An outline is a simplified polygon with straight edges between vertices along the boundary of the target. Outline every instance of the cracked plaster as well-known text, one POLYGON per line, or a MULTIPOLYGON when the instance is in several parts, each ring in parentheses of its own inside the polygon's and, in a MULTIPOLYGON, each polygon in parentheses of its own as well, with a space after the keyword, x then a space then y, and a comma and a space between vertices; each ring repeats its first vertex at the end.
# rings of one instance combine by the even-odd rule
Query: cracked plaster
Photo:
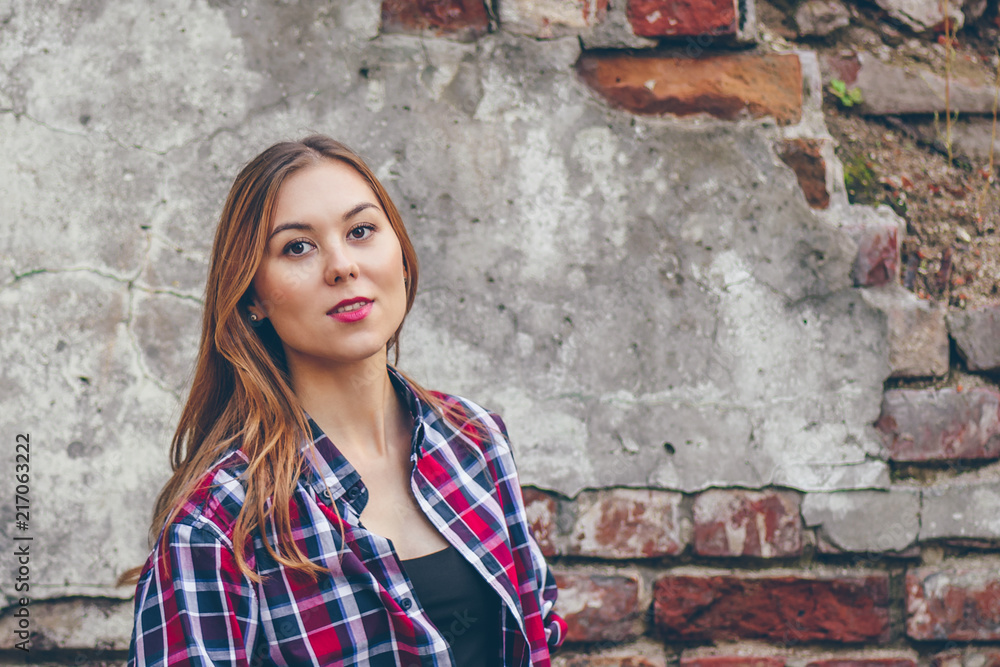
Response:
POLYGON ((403 335, 401 366, 430 387, 466 395, 505 415, 524 482, 574 495, 583 488, 617 485, 692 491, 710 486, 779 484, 810 491, 887 486, 887 469, 872 429, 888 369, 884 317, 849 286, 853 242, 806 206, 792 173, 773 154, 776 129, 768 123, 636 118, 604 107, 577 79, 572 68, 581 48, 575 38, 543 42, 497 33, 470 44, 397 35, 376 37, 378 16, 364 3, 301 2, 284 15, 277 4, 155 1, 137 6, 79 2, 54 10, 17 1, 0 35, 7 68, 0 72, 0 90, 15 112, 0 115, 0 241, 3 367, 0 417, 6 432, 32 431, 35 447, 39 598, 91 593, 125 598, 132 592, 109 587, 115 575, 146 558, 145 535, 154 496, 168 475, 167 450, 197 343, 198 311, 213 230, 229 184, 241 164, 272 141, 322 131, 343 139, 366 157, 404 214, 422 262, 420 293, 403 335))
MULTIPOLYGON (((0 427, 6 433, 31 433, 30 527, 32 536, 32 597, 36 599, 62 595, 115 594, 109 585, 127 562, 141 562, 147 550, 144 524, 149 519, 155 492, 152 486, 165 480, 162 444, 177 410, 177 400, 142 371, 139 351, 130 334, 129 285, 88 271, 41 272, 22 279, 0 293, 0 305, 5 315, 0 334, 0 351, 6 362, 0 371, 0 427)), ((10 544, 13 532, 13 505, 1 507, 0 536, 10 544)), ((10 576, 4 576, 0 588, 4 595, 15 597, 10 576)))

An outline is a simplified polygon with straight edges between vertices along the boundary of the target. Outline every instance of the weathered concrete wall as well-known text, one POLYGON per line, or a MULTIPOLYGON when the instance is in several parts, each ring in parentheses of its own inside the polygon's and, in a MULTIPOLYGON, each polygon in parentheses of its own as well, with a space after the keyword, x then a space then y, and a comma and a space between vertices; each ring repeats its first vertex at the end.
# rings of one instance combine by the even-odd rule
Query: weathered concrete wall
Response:
MULTIPOLYGON (((850 523, 890 513, 902 526, 882 550, 903 551, 920 535, 947 536, 937 523, 918 525, 920 491, 890 488, 889 449, 875 426, 891 364, 891 311, 906 299, 866 295, 856 288, 858 244, 896 243, 893 216, 848 208, 821 120, 817 62, 809 53, 792 54, 798 84, 788 118, 778 119, 752 99, 734 121, 711 116, 637 115, 594 93, 577 73, 582 37, 598 46, 643 44, 613 7, 603 26, 541 23, 526 3, 510 3, 513 30, 466 30, 457 37, 381 33, 378 5, 368 2, 174 2, 15 2, 0 3, 0 304, 0 434, 31 433, 32 598, 38 600, 90 595, 126 600, 133 591, 111 587, 117 574, 147 557, 146 530, 153 499, 168 474, 166 452, 194 359, 200 299, 215 221, 231 180, 243 162, 274 141, 320 131, 342 139, 364 155, 391 192, 407 222, 422 262, 420 293, 404 334, 401 365, 430 387, 465 394, 501 412, 510 427, 524 483, 559 494, 563 505, 582 490, 618 486, 651 489, 603 497, 587 491, 570 510, 543 494, 552 523, 551 555, 643 559, 683 553, 692 537, 689 495, 713 487, 786 488, 774 497, 784 537, 724 538, 696 531, 730 510, 724 497, 695 504, 695 552, 708 556, 798 557, 804 546, 799 510, 832 551, 866 550, 875 538, 850 523), (780 148, 804 139, 830 202, 824 211, 811 208, 780 148), (624 513, 628 534, 605 549, 604 502, 624 513), (662 524, 649 542, 638 503, 662 524)), ((37 604, 35 613, 52 647, 127 647, 131 605, 37 604), (101 636, 63 627, 60 617, 100 617, 101 636)), ((3 559, 0 590, 13 605, 15 562, 3 559)), ((747 512, 772 512, 768 492, 739 498, 747 512)), ((4 501, 0 537, 9 545, 16 532, 12 504, 4 501)), ((961 534, 988 539, 997 529, 970 516, 961 534)), ((936 516, 944 516, 956 490, 923 500, 936 516)), ((13 496, 12 474, 0 480, 3 498, 13 496)), ((732 39, 746 41, 749 28, 741 23, 732 39)))

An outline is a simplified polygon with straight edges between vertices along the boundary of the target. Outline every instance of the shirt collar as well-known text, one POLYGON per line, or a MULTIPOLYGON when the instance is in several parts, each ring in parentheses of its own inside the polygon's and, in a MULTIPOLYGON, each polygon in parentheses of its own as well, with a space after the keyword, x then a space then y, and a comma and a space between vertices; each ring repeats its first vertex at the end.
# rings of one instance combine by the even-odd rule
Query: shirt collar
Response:
MULTIPOLYGON (((307 463, 307 477, 310 484, 323 501, 329 505, 343 495, 359 514, 367 501, 367 492, 359 474, 346 458, 310 416, 306 414, 308 425, 311 431, 309 438, 305 439, 300 449, 307 463)), ((386 365, 387 371, 393 387, 412 417, 411 448, 411 459, 418 459, 423 455, 424 443, 424 417, 429 407, 418 397, 410 383, 392 366, 386 365)))
POLYGON ((423 452, 424 440, 424 419, 430 408, 420 400, 412 386, 401 373, 391 366, 387 365, 389 376, 398 396, 402 398, 412 418, 411 445, 411 457, 421 458, 423 452))

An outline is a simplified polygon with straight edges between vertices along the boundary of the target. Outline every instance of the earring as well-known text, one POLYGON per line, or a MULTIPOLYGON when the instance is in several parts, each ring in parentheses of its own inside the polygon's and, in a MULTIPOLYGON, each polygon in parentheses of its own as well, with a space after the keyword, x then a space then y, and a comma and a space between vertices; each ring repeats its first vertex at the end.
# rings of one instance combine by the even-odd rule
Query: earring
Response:
POLYGON ((251 327, 256 328, 260 327, 263 323, 263 321, 256 313, 251 313, 248 318, 250 323, 251 327))

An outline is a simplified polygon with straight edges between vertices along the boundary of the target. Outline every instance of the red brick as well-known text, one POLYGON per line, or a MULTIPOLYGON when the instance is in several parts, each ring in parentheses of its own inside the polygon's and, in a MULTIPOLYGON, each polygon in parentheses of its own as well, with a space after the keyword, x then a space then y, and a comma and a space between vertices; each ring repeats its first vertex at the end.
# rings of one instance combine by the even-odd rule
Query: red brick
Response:
POLYGON ((556 572, 555 576, 559 590, 559 612, 568 624, 567 642, 580 642, 625 641, 638 635, 637 623, 642 611, 639 606, 637 577, 624 575, 605 575, 581 573, 556 572))
POLYGON ((855 285, 870 287, 899 282, 900 266, 901 266, 899 228, 895 221, 890 220, 868 221, 859 225, 845 225, 845 229, 858 244, 858 252, 852 272, 855 285))
POLYGON ((907 635, 918 640, 984 641, 1000 641, 1000 565, 977 563, 928 566, 912 569, 906 576, 907 635))
POLYGON ((382 30, 386 32, 404 32, 417 33, 430 32, 437 35, 449 35, 468 38, 474 38, 486 33, 489 27, 489 18, 483 0, 383 0, 381 10, 382 30))
POLYGON ((856 53, 850 52, 837 52, 824 54, 820 59, 824 68, 824 72, 829 72, 831 78, 836 78, 844 81, 847 86, 852 86, 856 83, 861 67, 861 63, 856 53))
POLYGON ((662 658, 655 658, 639 654, 632 654, 618 650, 611 655, 591 654, 581 654, 560 656, 553 664, 559 667, 666 667, 666 660, 662 658))
POLYGON ((577 516, 566 547, 566 554, 616 559, 647 558, 680 554, 688 543, 689 523, 682 513, 683 495, 679 493, 644 489, 610 489, 581 493, 575 501, 577 516))
POLYGON ((732 35, 737 33, 738 7, 736 0, 629 0, 627 7, 627 15, 633 31, 637 35, 651 37, 717 35, 732 35))
POLYGON ((802 70, 798 56, 794 54, 762 53, 736 53, 697 58, 666 57, 655 55, 594 54, 583 54, 577 64, 577 70, 583 81, 614 106, 639 114, 674 114, 680 116, 705 113, 721 119, 734 120, 747 115, 756 118, 771 116, 780 124, 796 123, 801 117, 803 97, 802 70))
POLYGON ((931 667, 1000 667, 1000 650, 975 647, 967 647, 963 650, 949 650, 933 656, 930 663, 931 667))
MULTIPOLYGON (((848 553, 852 553, 852 551, 844 549, 827 541, 822 535, 818 535, 816 543, 816 549, 818 553, 825 554, 836 555, 848 553)), ((898 551, 892 550, 884 550, 884 552, 898 558, 919 559, 921 552, 919 545, 914 545, 912 547, 898 551)), ((853 551, 855 554, 859 551, 853 551)))
POLYGON ((746 577, 727 575, 666 575, 654 583, 654 609, 655 625, 669 640, 713 640, 764 639, 787 644, 809 641, 832 641, 846 643, 886 642, 889 638, 889 582, 887 573, 832 578, 789 576, 746 577))
POLYGON ((917 667, 916 663, 913 659, 907 658, 856 658, 852 659, 828 659, 809 662, 805 667, 917 667))
POLYGON ((881 415, 876 423, 892 460, 901 461, 955 460, 970 459, 995 459, 1000 457, 1000 393, 993 389, 980 387, 959 391, 955 389, 898 389, 885 391, 881 415))
POLYGON ((783 657, 773 656, 741 656, 717 655, 715 656, 682 656, 680 660, 680 667, 785 667, 786 661, 783 657))
POLYGON ((753 556, 766 558, 796 556, 802 551, 802 523, 800 517, 800 496, 795 492, 770 490, 754 491, 728 489, 706 491, 697 496, 694 503, 694 544, 696 553, 706 556, 753 556))
POLYGON ((558 505, 554 496, 532 487, 522 487, 522 491, 526 514, 532 533, 542 552, 547 558, 555 555, 559 552, 556 545, 557 533, 556 519, 558 511, 558 505))
POLYGON ((781 159, 794 171, 807 202, 812 208, 825 209, 829 206, 830 196, 827 186, 827 166, 822 153, 822 145, 819 140, 798 138, 783 142, 780 154, 781 159))

